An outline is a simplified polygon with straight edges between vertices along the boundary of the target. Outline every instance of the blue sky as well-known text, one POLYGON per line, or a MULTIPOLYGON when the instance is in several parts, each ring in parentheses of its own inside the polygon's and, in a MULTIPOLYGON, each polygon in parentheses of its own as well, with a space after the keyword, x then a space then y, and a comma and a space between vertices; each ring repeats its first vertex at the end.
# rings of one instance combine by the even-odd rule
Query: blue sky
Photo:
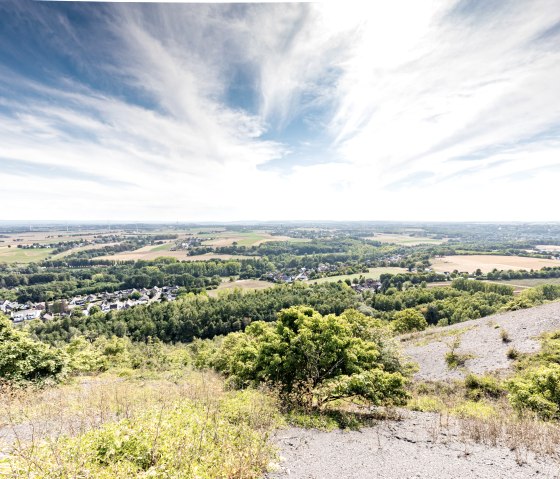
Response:
POLYGON ((177 4, 52 2, 0 1, 0 202, 4 206, 0 219, 211 221, 309 219, 358 220, 435 220, 534 221, 559 220, 556 189, 560 181, 560 15, 556 0, 512 1, 463 0, 451 1, 338 2, 275 4, 177 4))

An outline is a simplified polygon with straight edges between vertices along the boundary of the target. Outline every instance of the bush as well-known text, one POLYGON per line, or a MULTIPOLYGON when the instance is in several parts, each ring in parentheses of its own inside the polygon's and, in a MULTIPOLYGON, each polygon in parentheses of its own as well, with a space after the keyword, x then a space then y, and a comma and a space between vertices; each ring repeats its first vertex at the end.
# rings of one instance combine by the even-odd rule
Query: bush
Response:
POLYGON ((0 315, 0 380, 15 381, 41 381, 47 379, 62 379, 68 371, 68 357, 63 351, 57 350, 41 342, 32 340, 25 332, 14 329, 10 321, 4 317, 0 315))
POLYGON ((396 333, 401 334, 416 331, 423 331, 429 326, 424 316, 418 311, 412 308, 409 308, 395 313, 392 325, 393 328, 396 333))
POLYGON ((492 405, 487 403, 483 402, 466 401, 453 408, 451 412, 455 415, 464 419, 487 419, 495 415, 496 415, 496 411, 492 405))
POLYGON ((450 345, 450 349, 445 356, 445 360, 449 369, 456 369, 465 365, 466 361, 475 357, 471 354, 463 353, 458 353, 457 350, 460 345, 460 337, 456 337, 450 345))
POLYGON ((504 395, 505 390, 497 379, 491 376, 478 376, 470 373, 465 379, 465 385, 467 392, 467 397, 472 400, 477 401, 485 398, 492 399, 496 399, 504 395))
POLYGON ((533 368, 508 381, 509 398, 512 406, 520 412, 527 410, 534 412, 542 419, 550 420, 560 418, 560 365, 554 364, 533 368))
POLYGON ((415 411, 426 412, 439 412, 444 410, 445 406, 443 402, 440 397, 434 396, 420 396, 409 401, 408 406, 411 410, 415 411))
POLYGON ((241 387, 253 384, 268 383, 277 388, 285 402, 309 409, 322 406, 337 399, 358 397, 374 405, 399 405, 405 402, 407 395, 404 389, 405 381, 400 363, 385 346, 379 321, 368 317, 354 310, 347 311, 339 316, 331 315, 324 316, 308 307, 293 307, 279 312, 276 324, 257 322, 250 324, 244 333, 232 333, 225 338, 213 361, 213 366, 227 375, 234 386, 241 387))

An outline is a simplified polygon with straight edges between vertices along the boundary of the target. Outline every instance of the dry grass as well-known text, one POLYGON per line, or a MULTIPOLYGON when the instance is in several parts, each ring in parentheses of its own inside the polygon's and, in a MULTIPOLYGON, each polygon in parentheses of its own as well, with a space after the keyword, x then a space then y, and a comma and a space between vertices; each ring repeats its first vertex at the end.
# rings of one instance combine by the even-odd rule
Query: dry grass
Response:
POLYGON ((515 452, 517 463, 524 464, 529 453, 550 457, 560 461, 560 425, 556 422, 543 422, 532 414, 519 415, 513 410, 505 395, 495 400, 485 399, 477 401, 467 400, 464 383, 457 381, 448 383, 432 382, 415 384, 408 407, 412 410, 436 413, 432 431, 434 441, 444 442, 454 437, 466 444, 471 441, 493 447, 506 447, 515 452))
POLYGON ((208 373, 193 373, 186 375, 178 381, 170 375, 169 378, 149 379, 124 379, 116 376, 106 375, 93 378, 79 378, 75 383, 42 390, 24 389, 4 389, 0 396, 0 453, 4 442, 4 452, 15 444, 20 450, 30 441, 35 441, 45 437, 58 437, 62 435, 79 435, 90 429, 115 420, 134 417, 155 405, 168 405, 182 398, 197 399, 219 398, 223 391, 223 384, 217 375, 208 373))
POLYGON ((491 272, 495 268, 499 270, 541 269, 546 266, 560 266, 560 260, 554 260, 535 258, 510 256, 490 255, 456 255, 454 256, 448 256, 437 258, 432 261, 432 266, 435 271, 442 272, 451 272, 455 270, 472 273, 480 268, 483 273, 491 272))
POLYGON ((104 478, 159 477, 199 477, 203 479, 214 477, 257 479, 274 457, 274 448, 267 443, 269 432, 282 423, 274 399, 255 391, 229 392, 224 389, 224 383, 216 374, 205 372, 184 372, 178 377, 170 376, 151 379, 124 379, 113 376, 81 379, 78 383, 39 391, 25 390, 4 390, 1 395, 0 435, 4 437, 4 443, 0 450, 0 477, 32 477, 46 479, 65 477, 104 478), (140 445, 152 453, 148 463, 135 453, 140 445))
POLYGON ((244 290, 249 290, 266 289, 274 286, 274 283, 269 282, 265 281, 255 280, 238 280, 233 282, 225 281, 220 284, 217 289, 207 291, 207 295, 215 297, 219 295, 218 291, 230 290, 238 288, 244 290))

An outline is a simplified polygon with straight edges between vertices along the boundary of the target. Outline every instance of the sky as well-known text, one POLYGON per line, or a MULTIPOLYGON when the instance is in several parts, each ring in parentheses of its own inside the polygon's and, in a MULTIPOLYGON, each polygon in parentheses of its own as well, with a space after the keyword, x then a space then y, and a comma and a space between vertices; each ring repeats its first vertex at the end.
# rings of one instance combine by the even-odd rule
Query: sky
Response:
POLYGON ((206 4, 91 3, 19 0, 0 0, 0 220, 199 221, 314 220, 477 221, 559 221, 560 153, 560 11, 557 0, 397 0, 372 2, 336 1, 318 3, 206 4))

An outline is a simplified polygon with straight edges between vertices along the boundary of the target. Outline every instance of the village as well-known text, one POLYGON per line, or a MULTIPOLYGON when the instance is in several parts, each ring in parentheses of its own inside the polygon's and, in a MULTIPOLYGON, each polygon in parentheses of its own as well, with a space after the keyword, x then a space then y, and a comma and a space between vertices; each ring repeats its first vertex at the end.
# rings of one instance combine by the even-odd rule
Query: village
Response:
POLYGON ((156 286, 152 288, 132 289, 76 296, 68 300, 63 300, 52 302, 35 302, 20 303, 16 301, 0 300, 0 312, 6 314, 15 324, 30 320, 39 319, 46 321, 59 317, 74 315, 87 316, 99 311, 104 312, 124 310, 140 305, 147 305, 155 302, 176 300, 179 292, 179 286, 168 286, 160 287, 156 286))

